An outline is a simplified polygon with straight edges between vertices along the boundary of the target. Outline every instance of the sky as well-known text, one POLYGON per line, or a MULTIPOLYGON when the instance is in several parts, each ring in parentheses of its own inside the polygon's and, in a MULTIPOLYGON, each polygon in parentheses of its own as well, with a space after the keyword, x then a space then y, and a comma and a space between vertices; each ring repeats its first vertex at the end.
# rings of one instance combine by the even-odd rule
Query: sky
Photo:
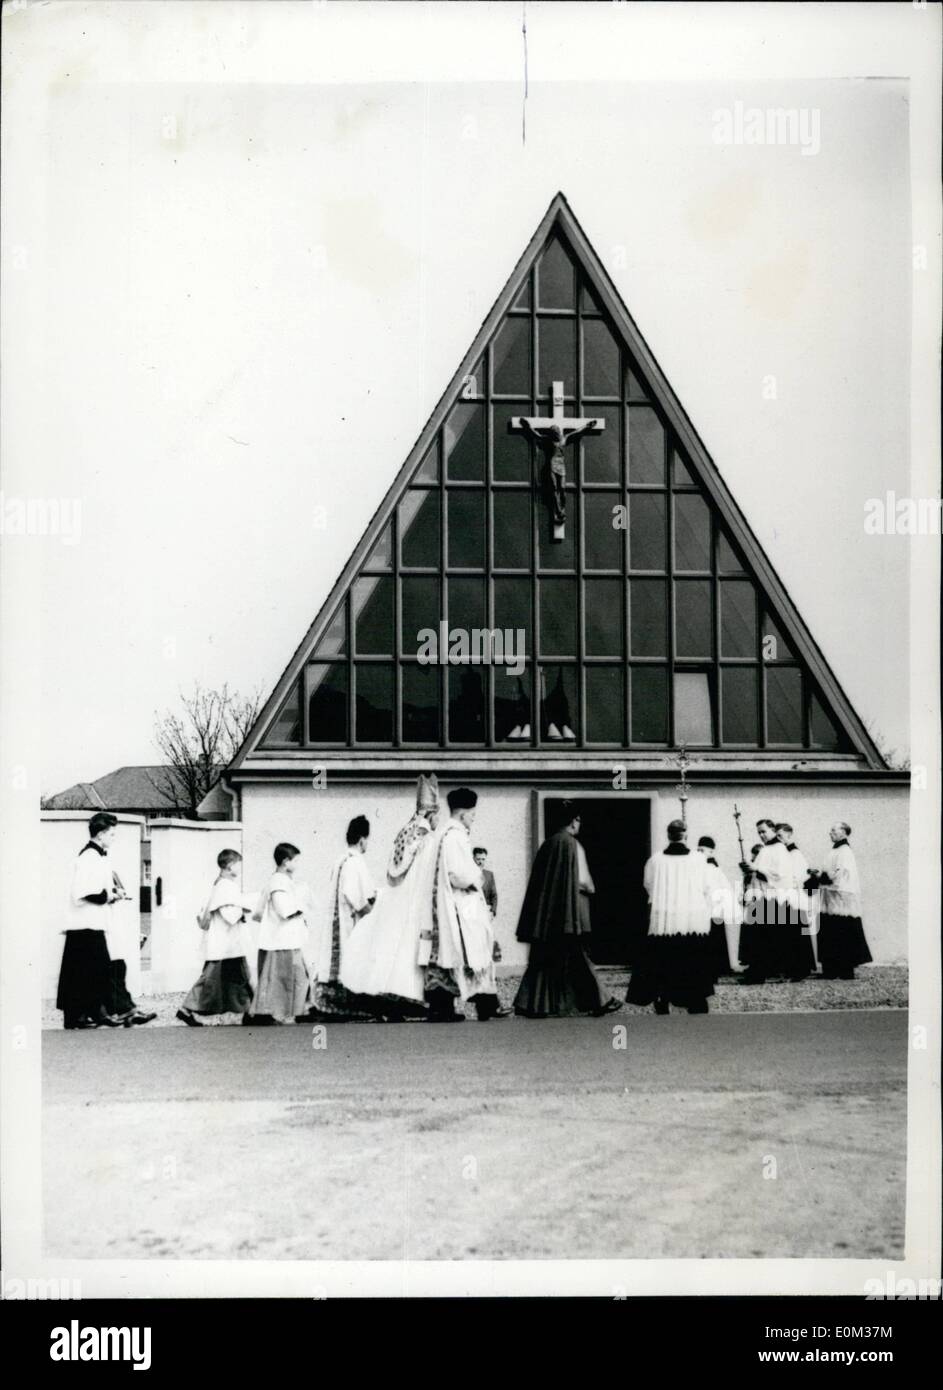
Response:
MULTIPOLYGON (((15 352, 7 320, 3 498, 64 499, 81 519, 74 536, 3 537, 22 552, 44 793, 128 764, 155 761, 152 718, 195 682, 268 694, 333 583, 555 193, 562 190, 852 702, 886 747, 908 747, 909 541, 864 533, 866 500, 909 491, 912 255, 908 82, 901 79, 714 80, 710 62, 698 79, 559 80, 567 32, 544 6, 528 7, 528 94, 516 57, 504 80, 451 81, 458 35, 438 12, 421 22, 430 52, 444 58, 401 81, 379 80, 300 80, 295 50, 357 43, 355 22, 310 5, 246 6, 201 6, 51 6, 49 15, 13 19, 62 27, 28 83, 36 120, 14 140, 24 197, 4 228, 18 254, 15 352), (819 148, 717 143, 718 113, 738 104, 818 113, 819 148), (146 10, 159 33, 139 33, 132 12, 146 10)), ((519 19, 484 7, 479 23, 520 48, 519 19)), ((630 46, 636 19, 621 15, 609 41, 630 46)))

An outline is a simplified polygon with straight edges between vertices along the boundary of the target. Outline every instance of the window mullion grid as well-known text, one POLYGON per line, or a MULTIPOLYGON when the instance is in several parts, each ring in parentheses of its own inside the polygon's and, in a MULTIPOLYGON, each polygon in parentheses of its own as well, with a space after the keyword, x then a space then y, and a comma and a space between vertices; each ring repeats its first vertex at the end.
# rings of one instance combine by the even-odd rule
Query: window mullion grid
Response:
MULTIPOLYGON (((577 587, 576 622, 576 648, 575 653, 577 665, 575 686, 579 703, 577 730, 577 747, 586 747, 587 738, 584 651, 585 629, 585 605, 583 539, 585 529, 583 525, 582 468, 582 440, 578 440, 575 460, 574 523, 574 557, 577 587)), ((576 413, 579 418, 583 412, 582 388, 583 376, 583 337, 581 320, 577 312, 577 358, 576 413)), ((580 277, 576 276, 577 308, 579 304, 580 286, 580 277)))
POLYGON ((632 497, 629 491, 630 478, 628 456, 629 445, 628 384, 628 362, 620 342, 620 355, 622 390, 622 399, 620 407, 620 420, 622 487, 621 492, 626 511, 624 603, 623 612, 625 666, 625 680, 623 717, 626 734, 625 747, 634 748, 634 733, 632 725, 632 692, 634 680, 634 669, 632 665, 631 624, 633 597, 630 578, 631 564, 630 531, 632 520, 632 497))
MULTIPOLYGON (((490 343, 485 347, 484 362, 485 396, 485 478, 484 505, 485 545, 484 579, 485 587, 485 627, 490 630, 494 629, 492 581, 492 553, 493 541, 492 510, 493 494, 491 488, 493 473, 494 430, 493 413, 490 392, 491 375, 490 366, 492 348, 490 343)), ((495 673, 493 661, 489 659, 484 669, 485 731, 485 746, 492 750, 495 746, 494 719, 495 673)), ((494 647, 493 640, 489 645, 493 657, 494 647)))
POLYGON ((621 339, 617 338, 619 353, 619 379, 623 386, 618 418, 619 440, 618 456, 619 478, 619 494, 623 506, 626 523, 624 530, 622 550, 623 565, 622 585, 623 655, 622 748, 631 746, 631 679, 629 635, 630 589, 628 577, 630 561, 629 547, 630 501, 627 489, 628 482, 626 408, 625 404, 626 364, 621 339))
POLYGON ((667 600, 668 634, 668 677, 667 686, 669 747, 676 747, 675 732, 674 683, 676 642, 675 631, 675 546, 674 542, 675 496, 673 481, 673 459, 675 444, 674 435, 665 430, 666 500, 666 523, 668 591, 667 600))
MULTIPOLYGON (((725 747, 725 740, 723 736, 724 700, 724 673, 725 667, 719 658, 715 663, 717 696, 717 709, 716 713, 717 723, 715 746, 720 747, 725 747)), ((717 582, 718 600, 718 655, 719 653, 720 631, 720 609, 719 604, 720 584, 718 578, 717 582)))
POLYGON ((392 522, 394 602, 393 691, 393 747, 400 748, 403 742, 402 721, 403 717, 402 704, 403 681, 401 661, 402 643, 402 599, 400 573, 399 504, 394 508, 392 522))
MULTIPOLYGON (((532 665, 531 690, 531 724, 530 747, 541 746, 540 732, 542 719, 540 650, 538 625, 539 609, 538 595, 539 531, 540 524, 539 469, 535 445, 532 440, 529 445, 530 459, 531 525, 530 587, 531 599, 532 665)), ((537 415, 539 382, 538 371, 537 314, 537 274, 535 265, 531 270, 531 307, 532 391, 530 407, 533 415, 537 415)))
POLYGON ((764 606, 758 603, 758 608, 760 616, 758 625, 759 657, 759 666, 757 686, 757 697, 759 701, 758 720, 757 724, 760 748, 765 749, 769 746, 768 731, 767 664, 762 658, 762 637, 764 606))
POLYGON ((354 719, 355 707, 354 684, 355 675, 354 666, 354 626, 353 592, 356 581, 356 577, 349 587, 345 601, 347 612, 346 626, 347 634, 347 662, 348 672, 347 691, 348 713, 348 746, 354 746, 356 733, 354 719))
POLYGON ((712 634, 711 650, 713 655, 711 671, 708 678, 709 697, 711 695, 712 733, 711 746, 718 747, 721 741, 720 706, 720 654, 721 632, 720 584, 718 576, 718 560, 717 556, 718 528, 715 524, 713 507, 708 502, 708 517, 710 530, 709 549, 711 561, 711 587, 712 599, 711 610, 712 634))
MULTIPOLYGON (((446 465, 445 448, 445 430, 443 425, 438 432, 439 454, 440 535, 439 575, 440 619, 444 612, 447 616, 449 598, 446 574, 447 534, 447 496, 445 486, 446 465)), ((438 670, 440 717, 439 747, 447 747, 449 741, 448 718, 448 664, 440 659, 438 670)))
MULTIPOLYGON (((299 696, 300 704, 299 715, 300 747, 310 747, 312 743, 309 722, 308 700, 307 696, 308 682, 307 672, 310 656, 310 652, 301 669, 299 680, 299 696)), ((347 611, 349 603, 349 593, 343 599, 343 609, 345 617, 345 633, 347 622, 347 611)), ((349 662, 350 647, 348 643, 345 647, 346 654, 345 663, 349 662)))

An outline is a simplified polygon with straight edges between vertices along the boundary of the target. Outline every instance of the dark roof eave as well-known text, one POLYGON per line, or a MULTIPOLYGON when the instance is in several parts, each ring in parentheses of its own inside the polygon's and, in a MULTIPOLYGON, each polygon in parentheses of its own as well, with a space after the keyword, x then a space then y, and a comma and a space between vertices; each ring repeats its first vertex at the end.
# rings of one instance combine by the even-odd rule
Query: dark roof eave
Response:
MULTIPOLYGON (((623 766, 631 783, 677 784, 677 767, 633 764, 632 756, 616 755, 603 766, 588 766, 585 758, 548 766, 535 758, 529 766, 501 767, 487 764, 486 757, 477 761, 453 753, 447 761, 452 774, 436 768, 440 777, 454 782, 459 776, 483 783, 514 785, 558 784, 611 785, 613 766, 623 766)), ((880 769, 843 762, 828 766, 746 766, 740 763, 706 769, 688 768, 687 781, 692 785, 802 784, 910 786, 911 775, 908 770, 880 769)), ((412 785, 419 766, 433 766, 431 760, 411 756, 405 759, 368 760, 327 764, 332 781, 350 784, 374 783, 394 785, 412 785)), ((248 762, 228 774, 234 787, 272 783, 310 783, 313 759, 308 758, 303 765, 293 766, 284 764, 274 767, 248 762)))

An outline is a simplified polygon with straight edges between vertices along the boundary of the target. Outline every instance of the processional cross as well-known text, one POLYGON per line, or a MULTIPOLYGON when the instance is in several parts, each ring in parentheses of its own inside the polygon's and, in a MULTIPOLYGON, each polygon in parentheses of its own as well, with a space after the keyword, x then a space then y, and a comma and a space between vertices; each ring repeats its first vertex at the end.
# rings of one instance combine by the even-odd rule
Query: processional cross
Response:
POLYGON ((558 542, 565 538, 565 514, 566 446, 584 435, 599 434, 605 429, 605 420, 598 418, 565 418, 564 413, 564 387, 562 382, 556 381, 552 385, 552 415, 548 417, 512 417, 508 425, 511 432, 523 434, 540 445, 545 453, 546 463, 544 483, 551 514, 552 540, 558 542))
POLYGON ((686 774, 689 763, 686 746, 682 743, 676 762, 680 770, 681 782, 674 788, 679 795, 681 806, 681 820, 686 826, 686 805, 688 798, 688 785, 686 779, 686 774))

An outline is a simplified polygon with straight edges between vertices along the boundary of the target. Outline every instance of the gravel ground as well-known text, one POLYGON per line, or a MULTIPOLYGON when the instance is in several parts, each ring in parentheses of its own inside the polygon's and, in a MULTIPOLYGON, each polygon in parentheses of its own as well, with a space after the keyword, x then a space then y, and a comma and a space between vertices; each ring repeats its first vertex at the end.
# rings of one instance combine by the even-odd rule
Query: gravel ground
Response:
MULTIPOLYGON (((785 982, 745 987, 732 980, 720 982, 710 1003, 711 1013, 758 1013, 845 1009, 906 1008, 908 1001, 908 973, 905 965, 863 967, 854 981, 827 981, 818 976, 797 984, 785 982)), ((174 1017, 185 995, 181 992, 159 995, 141 994, 138 1005, 159 1015, 152 1026, 185 1027, 174 1017)), ((498 982, 499 995, 503 1004, 511 1005, 521 977, 520 972, 500 971, 498 982)), ((627 970, 603 967, 598 972, 614 994, 623 995, 630 975, 627 970)), ((45 1000, 43 1010, 43 1028, 61 1028, 61 1017, 52 1000, 45 1000)), ((233 1015, 219 1019, 207 1019, 204 1026, 215 1026, 236 1021, 233 1015)), ((631 1005, 623 1005, 623 1012, 635 1015, 652 1011, 631 1005)), ((475 1010, 467 1008, 466 1012, 472 1016, 475 1010)))

